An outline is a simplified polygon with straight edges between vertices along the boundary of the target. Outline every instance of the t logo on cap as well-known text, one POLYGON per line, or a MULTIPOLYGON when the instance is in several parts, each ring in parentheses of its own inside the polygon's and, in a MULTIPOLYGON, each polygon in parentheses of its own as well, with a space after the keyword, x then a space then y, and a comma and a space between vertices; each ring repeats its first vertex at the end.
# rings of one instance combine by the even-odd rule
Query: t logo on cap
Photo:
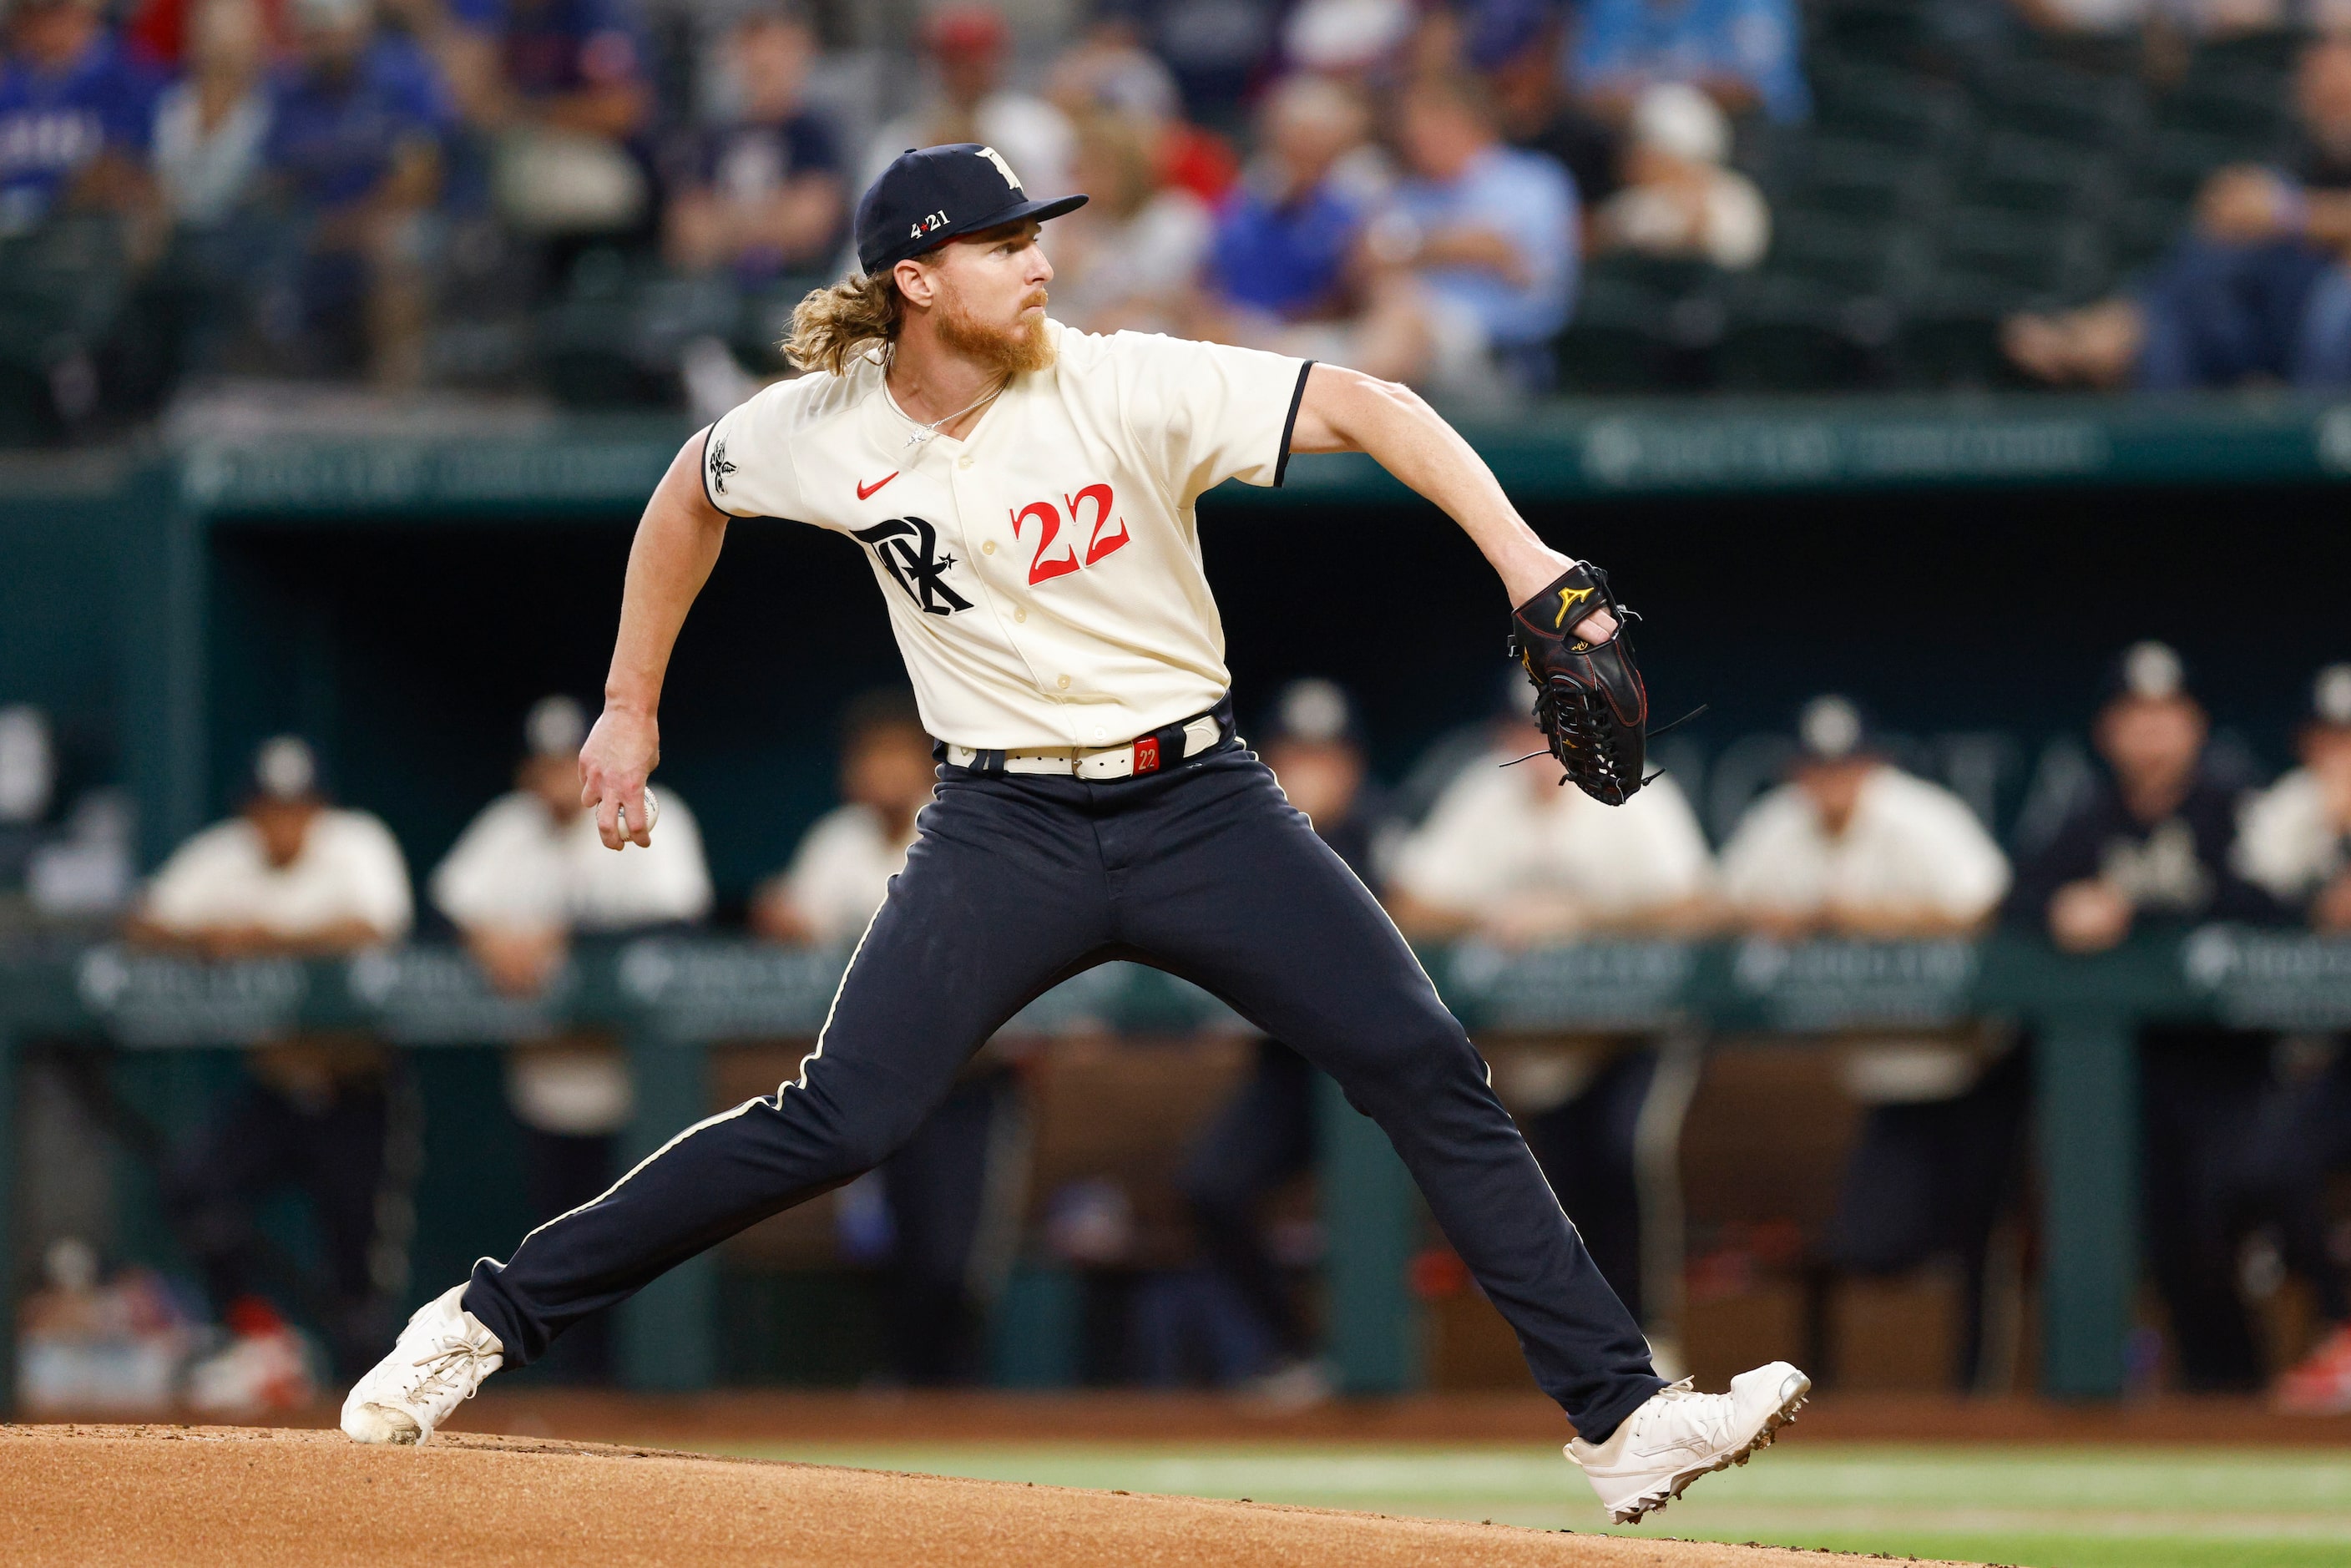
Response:
POLYGON ((957 143, 906 152, 893 161, 860 199, 855 224, 859 266, 869 277, 957 236, 1026 220, 1041 222, 1075 209, 1088 199, 1076 194, 1039 201, 1029 200, 1009 163, 991 147, 975 143, 957 143))
POLYGON ((978 150, 979 155, 993 163, 1016 195, 1025 196, 1025 191, 1020 182, 1008 163, 993 147, 982 145, 978 150))

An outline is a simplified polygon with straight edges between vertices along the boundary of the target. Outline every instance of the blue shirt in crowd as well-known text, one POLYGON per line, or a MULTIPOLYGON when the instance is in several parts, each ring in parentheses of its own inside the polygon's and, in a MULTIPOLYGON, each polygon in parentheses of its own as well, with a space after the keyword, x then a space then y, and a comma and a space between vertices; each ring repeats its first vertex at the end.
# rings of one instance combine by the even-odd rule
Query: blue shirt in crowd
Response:
POLYGON ((1463 226, 1490 230, 1514 240, 1530 277, 1520 286, 1484 267, 1427 267, 1419 272, 1425 287, 1466 309, 1483 324, 1492 345, 1504 349, 1544 342, 1567 324, 1579 277, 1578 201, 1572 176, 1546 156, 1497 145, 1478 153, 1459 177, 1450 182, 1408 180, 1396 190, 1393 204, 1426 232, 1463 226))
POLYGON ((1800 32, 1789 0, 1590 0, 1574 55, 1573 74, 1577 86, 1587 92, 1605 86, 1667 81, 1702 82, 1709 77, 1743 80, 1756 92, 1769 119, 1783 122, 1802 118, 1809 111, 1810 98, 1799 68, 1800 32))
POLYGON ((370 45, 349 73, 337 75, 297 65, 280 72, 272 84, 272 119, 264 162, 298 204, 315 208, 335 208, 364 197, 391 172, 400 149, 422 141, 438 141, 450 121, 449 103, 430 57, 406 40, 381 39, 370 45))
POLYGON ((1270 196, 1244 183, 1236 189, 1218 217, 1209 259, 1209 270, 1221 295, 1237 303, 1291 319, 1308 315, 1337 293, 1348 253, 1365 216, 1361 204, 1325 181, 1288 204, 1277 204, 1270 196))
POLYGON ((23 232, 44 218, 75 175, 103 152, 114 152, 144 164, 158 82, 147 70, 130 60, 111 39, 99 38, 66 70, 44 74, 23 62, 0 58, 0 234, 23 232))

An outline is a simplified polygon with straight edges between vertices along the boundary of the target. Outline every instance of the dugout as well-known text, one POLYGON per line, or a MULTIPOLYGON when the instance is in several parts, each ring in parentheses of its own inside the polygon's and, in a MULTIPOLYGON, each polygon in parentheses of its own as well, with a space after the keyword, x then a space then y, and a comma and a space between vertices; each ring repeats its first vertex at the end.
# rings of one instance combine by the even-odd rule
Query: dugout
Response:
MULTIPOLYGON (((2351 410, 2256 397, 2158 406, 2033 398, 2016 402, 1567 406, 1475 435, 1539 528, 1609 565, 1652 622, 1643 657, 1661 709, 1714 706, 1671 757, 1687 773, 1710 775, 1741 742, 1780 731, 1802 697, 1840 688, 1916 737, 1997 736, 1987 788, 2004 830, 2029 791, 2045 744, 2081 728, 2103 664, 2128 639, 2162 634, 2189 654, 2224 732, 2275 766, 2312 667, 2342 653, 2336 601, 2351 555, 2339 518, 2351 463, 2351 410)), ((14 569, 0 583, 0 701, 36 700, 58 715, 75 768, 131 785, 148 860, 221 810, 254 740, 289 727, 318 740, 340 795, 390 821, 420 876, 507 775, 521 709, 549 689, 592 695, 601 678, 631 525, 684 430, 633 419, 444 436, 267 440, 12 461, 0 472, 0 532, 14 569)), ((1290 674, 1332 673, 1355 687, 1384 774, 1399 778, 1431 742, 1483 713, 1507 674, 1490 576, 1448 524, 1358 459, 1301 459, 1280 494, 1227 486, 1201 508, 1244 716, 1290 674)), ((743 523, 686 632, 666 697, 664 776, 700 814, 724 897, 739 900, 829 799, 833 717, 849 694, 901 678, 867 569, 848 543, 809 528, 743 523)), ((438 1277, 509 1242, 519 1222, 480 1194, 513 1185, 486 1053, 446 1053, 423 1077, 431 1112, 419 1277, 438 1277)), ((175 1065, 142 1091, 161 1113, 187 1099, 196 1068, 175 1065)))

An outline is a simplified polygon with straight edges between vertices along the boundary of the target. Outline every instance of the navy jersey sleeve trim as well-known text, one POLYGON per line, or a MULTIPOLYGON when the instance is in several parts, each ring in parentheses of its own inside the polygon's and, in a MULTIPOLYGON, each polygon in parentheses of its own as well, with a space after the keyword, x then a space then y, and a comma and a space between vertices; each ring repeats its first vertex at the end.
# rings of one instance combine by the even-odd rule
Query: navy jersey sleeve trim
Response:
POLYGON ((697 455, 697 468, 706 501, 711 507, 724 515, 732 516, 731 511, 720 502, 711 488, 711 473, 709 460, 709 443, 716 431, 717 422, 714 421, 701 434, 701 449, 697 455))
POLYGON ((1308 360, 1302 362, 1281 434, 1280 453, 1272 483, 1272 487, 1280 487, 1283 484, 1290 457, 1294 429, 1309 376, 1316 361, 1308 360))

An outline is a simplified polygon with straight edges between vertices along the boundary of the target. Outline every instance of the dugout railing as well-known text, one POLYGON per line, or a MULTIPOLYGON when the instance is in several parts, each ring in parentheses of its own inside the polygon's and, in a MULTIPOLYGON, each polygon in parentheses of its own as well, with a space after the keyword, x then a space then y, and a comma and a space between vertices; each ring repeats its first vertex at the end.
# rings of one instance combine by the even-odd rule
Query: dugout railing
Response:
MULTIPOLYGON (((1469 944, 1425 955, 1440 991, 1474 1030, 1639 1033, 1657 1037, 1682 1071, 1732 1041, 2001 1020, 2030 1038, 2035 1083, 2044 1391, 2062 1397, 2108 1398, 2120 1395, 2137 1270, 2136 1032, 2146 1024, 2208 1020, 2250 1030, 2351 1030, 2351 941, 2284 931, 2209 925, 2180 936, 2147 936, 2101 957, 2062 956, 2039 941, 2006 933, 1980 943, 1595 942, 1510 954, 1469 944)), ((340 960, 207 963, 102 945, 0 954, 0 1301, 14 1305, 18 1124, 14 1092, 21 1053, 34 1044, 146 1051, 241 1047, 305 1030, 361 1030, 399 1047, 422 1050, 529 1040, 570 1026, 612 1029, 628 1045, 638 1089, 625 1154, 637 1158, 708 1111, 708 1052, 734 1041, 811 1039, 821 1024, 844 956, 715 938, 656 936, 584 946, 543 995, 523 1000, 496 994, 458 948, 419 945, 340 960)), ((1408 1277, 1419 1222, 1410 1182, 1382 1135, 1325 1082, 1319 1189, 1327 1235, 1328 1353, 1350 1393, 1396 1393, 1416 1382, 1420 1336, 1408 1277)), ((641 1390, 684 1391, 711 1385, 717 1369, 717 1265, 708 1254, 667 1274, 622 1309, 617 1348, 622 1382, 641 1390)), ((1094 969, 1040 998, 1011 1027, 1046 1035, 1081 1022, 1160 1037, 1239 1023, 1197 988, 1137 965, 1094 969)), ((1671 1156, 1679 1124, 1669 1115, 1649 1132, 1647 1155, 1671 1156)), ((11 1356, 0 1358, 0 1410, 13 1399, 11 1356)), ((1649 1266, 1677 1274, 1677 1242, 1649 1266)))

